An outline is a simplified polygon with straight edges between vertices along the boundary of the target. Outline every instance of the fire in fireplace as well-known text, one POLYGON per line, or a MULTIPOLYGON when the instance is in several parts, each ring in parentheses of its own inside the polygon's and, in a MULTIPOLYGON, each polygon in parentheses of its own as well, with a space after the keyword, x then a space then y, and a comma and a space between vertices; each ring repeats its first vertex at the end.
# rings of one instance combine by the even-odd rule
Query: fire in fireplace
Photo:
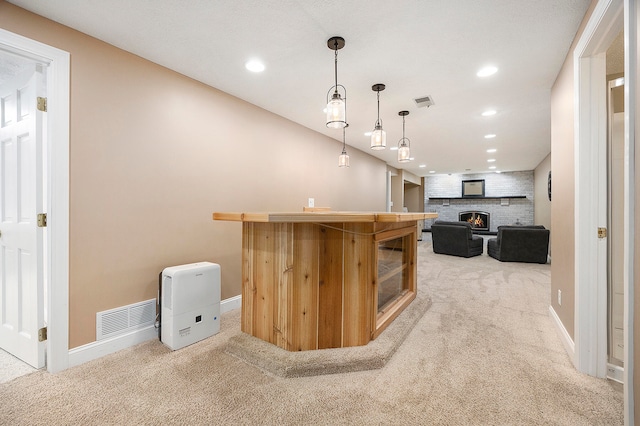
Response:
POLYGON ((489 231, 489 227, 490 225, 489 221, 490 215, 488 212, 472 211, 468 211, 464 212, 459 212, 459 221, 463 221, 467 222, 471 224, 474 230, 485 231, 489 231))

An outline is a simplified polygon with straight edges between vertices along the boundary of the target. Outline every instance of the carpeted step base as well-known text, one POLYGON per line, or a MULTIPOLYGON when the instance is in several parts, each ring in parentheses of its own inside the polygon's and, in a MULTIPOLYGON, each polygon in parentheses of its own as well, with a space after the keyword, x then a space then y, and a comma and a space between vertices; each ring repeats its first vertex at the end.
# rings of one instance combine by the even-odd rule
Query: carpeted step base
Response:
POLYGON ((429 297, 419 295, 392 323, 379 337, 364 346, 292 352, 283 349, 279 347, 244 333, 230 338, 225 348, 226 352, 273 375, 284 377, 301 377, 379 369, 387 363, 417 323, 432 305, 429 297))

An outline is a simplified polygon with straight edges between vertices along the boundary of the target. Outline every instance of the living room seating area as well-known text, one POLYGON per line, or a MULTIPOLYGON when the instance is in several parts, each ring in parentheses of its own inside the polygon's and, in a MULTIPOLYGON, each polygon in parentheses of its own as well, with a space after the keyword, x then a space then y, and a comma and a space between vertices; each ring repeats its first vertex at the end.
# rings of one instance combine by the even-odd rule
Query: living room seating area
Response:
MULTIPOLYGON (((487 255, 502 262, 520 262, 545 264, 548 260, 549 241, 550 231, 541 225, 510 225, 498 227, 497 237, 487 240, 487 255)), ((457 222, 443 221, 437 220, 431 226, 433 253, 450 255, 469 258, 483 254, 484 241, 482 237, 473 233, 473 227, 470 223, 461 221, 457 222)))

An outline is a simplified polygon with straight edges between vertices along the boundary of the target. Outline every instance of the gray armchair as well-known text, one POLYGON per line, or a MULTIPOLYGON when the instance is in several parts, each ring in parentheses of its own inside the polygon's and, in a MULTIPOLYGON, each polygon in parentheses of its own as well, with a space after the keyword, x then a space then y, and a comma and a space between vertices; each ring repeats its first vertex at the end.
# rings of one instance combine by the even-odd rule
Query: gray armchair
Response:
POLYGON ((433 249, 434 253, 445 254, 470 258, 483 253, 484 240, 479 236, 473 235, 471 223, 465 222, 457 222, 435 221, 431 227, 433 249))

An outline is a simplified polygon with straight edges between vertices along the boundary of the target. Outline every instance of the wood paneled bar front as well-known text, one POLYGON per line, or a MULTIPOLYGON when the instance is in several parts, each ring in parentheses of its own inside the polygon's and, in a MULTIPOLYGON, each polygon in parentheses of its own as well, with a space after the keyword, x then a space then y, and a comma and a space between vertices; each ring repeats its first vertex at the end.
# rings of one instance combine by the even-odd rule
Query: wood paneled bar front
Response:
POLYGON ((384 330, 416 296, 417 266, 417 220, 436 218, 437 213, 381 213, 316 211, 296 213, 213 213, 213 220, 242 222, 242 300, 241 331, 290 351, 298 351, 366 345, 384 330))

